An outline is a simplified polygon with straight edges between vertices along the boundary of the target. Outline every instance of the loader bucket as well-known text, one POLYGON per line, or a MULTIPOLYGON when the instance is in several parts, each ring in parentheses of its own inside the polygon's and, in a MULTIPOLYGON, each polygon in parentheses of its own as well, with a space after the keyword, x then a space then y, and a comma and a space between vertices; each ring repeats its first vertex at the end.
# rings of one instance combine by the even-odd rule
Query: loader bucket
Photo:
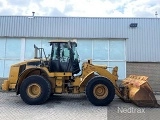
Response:
POLYGON ((158 104, 151 87, 150 86, 147 80, 149 78, 145 76, 130 75, 129 77, 122 81, 122 85, 123 85, 125 89, 124 90, 126 91, 123 91, 129 100, 135 104, 140 107, 159 107, 159 104, 158 104))

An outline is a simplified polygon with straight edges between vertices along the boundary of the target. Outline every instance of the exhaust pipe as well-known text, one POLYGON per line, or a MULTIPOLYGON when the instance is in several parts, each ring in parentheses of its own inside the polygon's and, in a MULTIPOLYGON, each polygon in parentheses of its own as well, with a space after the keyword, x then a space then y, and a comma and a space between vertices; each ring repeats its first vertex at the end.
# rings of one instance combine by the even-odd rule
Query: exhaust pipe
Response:
POLYGON ((35 50, 34 55, 34 59, 37 59, 38 57, 38 48, 34 43, 34 48, 35 50))

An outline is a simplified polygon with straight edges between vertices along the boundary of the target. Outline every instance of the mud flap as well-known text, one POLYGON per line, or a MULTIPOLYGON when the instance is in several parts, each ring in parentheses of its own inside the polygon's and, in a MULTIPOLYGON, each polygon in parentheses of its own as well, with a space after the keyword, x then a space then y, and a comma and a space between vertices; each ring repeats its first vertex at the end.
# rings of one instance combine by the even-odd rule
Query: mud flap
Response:
POLYGON ((130 75, 130 76, 122 81, 122 85, 123 85, 125 89, 123 89, 128 91, 129 92, 123 91, 125 94, 123 95, 127 96, 128 99, 135 104, 140 107, 159 107, 159 104, 158 104, 154 94, 151 87, 150 86, 147 80, 149 78, 145 76, 130 75))

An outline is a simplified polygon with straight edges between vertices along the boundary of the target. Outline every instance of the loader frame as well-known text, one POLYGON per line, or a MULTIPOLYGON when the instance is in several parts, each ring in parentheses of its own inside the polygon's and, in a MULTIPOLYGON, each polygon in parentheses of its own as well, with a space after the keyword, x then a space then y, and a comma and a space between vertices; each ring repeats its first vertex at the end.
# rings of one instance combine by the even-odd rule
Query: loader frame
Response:
MULTIPOLYGON (((84 93, 86 85, 90 79, 94 77, 98 74, 100 76, 106 77, 107 79, 111 81, 115 88, 116 94, 120 97, 122 97, 119 90, 118 86, 116 83, 116 82, 118 79, 117 70, 118 72, 118 67, 114 67, 112 73, 111 73, 105 69, 107 69, 107 66, 105 66, 93 65, 91 60, 88 60, 88 62, 83 63, 82 68, 82 74, 74 77, 74 78, 70 83, 72 84, 70 84, 73 88, 74 89, 70 92, 72 93, 84 93)), ((65 84, 65 81, 71 80, 72 74, 73 73, 67 72, 49 72, 47 68, 45 67, 36 67, 34 68, 30 68, 25 70, 19 77, 16 84, 16 93, 19 94, 19 89, 23 80, 24 80, 28 77, 34 75, 38 75, 42 76, 48 80, 49 81, 50 81, 52 88, 52 92, 55 93, 67 93, 70 91, 68 91, 63 87, 65 87, 64 82, 65 84)))

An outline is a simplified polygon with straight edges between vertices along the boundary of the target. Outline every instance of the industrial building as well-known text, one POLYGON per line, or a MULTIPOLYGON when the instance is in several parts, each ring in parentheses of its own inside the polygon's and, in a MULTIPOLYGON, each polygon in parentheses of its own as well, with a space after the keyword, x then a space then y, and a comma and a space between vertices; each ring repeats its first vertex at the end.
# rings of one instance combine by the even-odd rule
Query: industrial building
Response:
POLYGON ((9 74, 9 69, 12 64, 25 60, 30 59, 34 57, 34 44, 39 47, 44 47, 46 54, 50 54, 50 46, 48 42, 51 40, 58 39, 70 40, 75 39, 78 44, 78 50, 81 62, 80 64, 90 58, 92 59, 94 64, 99 64, 106 65, 110 67, 119 66, 119 79, 124 79, 127 75, 132 74, 148 75, 151 79, 158 80, 160 77, 160 53, 159 55, 160 47, 160 18, 100 18, 92 17, 94 18, 86 17, 52 17, 30 16, 0 16, 0 77, 7 77, 9 74))

